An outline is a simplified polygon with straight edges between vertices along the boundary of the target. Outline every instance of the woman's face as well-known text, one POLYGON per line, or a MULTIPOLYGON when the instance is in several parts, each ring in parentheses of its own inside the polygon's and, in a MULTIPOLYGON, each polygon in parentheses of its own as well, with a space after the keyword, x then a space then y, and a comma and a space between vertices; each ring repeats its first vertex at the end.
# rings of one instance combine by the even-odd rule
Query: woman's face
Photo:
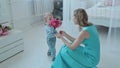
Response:
POLYGON ((78 24, 76 17, 74 16, 73 20, 75 25, 79 25, 78 24))

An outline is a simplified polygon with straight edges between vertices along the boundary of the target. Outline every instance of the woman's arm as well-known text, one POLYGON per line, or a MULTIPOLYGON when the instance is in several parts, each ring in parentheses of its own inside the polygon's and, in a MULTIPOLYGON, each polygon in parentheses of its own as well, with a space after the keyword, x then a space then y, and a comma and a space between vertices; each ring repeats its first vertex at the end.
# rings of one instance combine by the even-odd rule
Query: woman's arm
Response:
POLYGON ((82 31, 79 36, 75 39, 73 43, 68 42, 64 37, 61 37, 61 39, 69 48, 73 50, 78 46, 79 46, 84 39, 89 37, 89 35, 87 31, 82 31))
POLYGON ((71 41, 72 42, 76 39, 74 38, 65 32, 64 31, 60 31, 60 35, 61 34, 71 41))
POLYGON ((64 36, 72 42, 74 42, 75 38, 74 38, 68 34, 66 33, 64 36))

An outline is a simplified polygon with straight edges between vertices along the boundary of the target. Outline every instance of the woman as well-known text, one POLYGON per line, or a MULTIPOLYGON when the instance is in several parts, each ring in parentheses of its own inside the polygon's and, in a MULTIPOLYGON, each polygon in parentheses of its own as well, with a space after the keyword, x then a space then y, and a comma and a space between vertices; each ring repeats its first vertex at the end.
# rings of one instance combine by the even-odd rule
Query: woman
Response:
POLYGON ((65 44, 61 49, 52 66, 50 67, 53 68, 96 68, 97 64, 99 63, 100 55, 100 43, 98 33, 96 27, 92 24, 88 22, 88 17, 86 11, 83 9, 76 9, 74 12, 74 23, 79 26, 79 29, 81 29, 80 33, 77 38, 74 38, 69 35, 65 32, 64 31, 60 31, 60 33, 56 34, 56 37, 62 40, 64 43, 65 44), (71 41, 71 43, 66 40, 65 37, 69 40, 71 41), (85 46, 82 46, 83 45, 85 46))

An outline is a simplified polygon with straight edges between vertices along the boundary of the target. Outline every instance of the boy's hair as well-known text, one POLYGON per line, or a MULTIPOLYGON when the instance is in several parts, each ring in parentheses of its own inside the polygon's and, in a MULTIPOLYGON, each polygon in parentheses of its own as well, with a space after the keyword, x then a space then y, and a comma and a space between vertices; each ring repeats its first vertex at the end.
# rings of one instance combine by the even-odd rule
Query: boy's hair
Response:
POLYGON ((45 22, 47 22, 47 18, 49 17, 53 18, 53 14, 51 12, 49 13, 45 13, 45 22))

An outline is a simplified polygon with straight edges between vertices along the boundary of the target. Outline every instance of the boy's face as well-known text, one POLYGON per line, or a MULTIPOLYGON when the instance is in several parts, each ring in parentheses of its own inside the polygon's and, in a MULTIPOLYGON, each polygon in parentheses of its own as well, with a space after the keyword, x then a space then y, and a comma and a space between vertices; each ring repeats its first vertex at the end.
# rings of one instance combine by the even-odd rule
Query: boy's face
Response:
POLYGON ((52 14, 48 14, 46 17, 46 23, 49 24, 51 19, 53 18, 53 15, 52 14))
POLYGON ((50 20, 53 18, 52 14, 49 14, 48 17, 49 21, 50 20))

